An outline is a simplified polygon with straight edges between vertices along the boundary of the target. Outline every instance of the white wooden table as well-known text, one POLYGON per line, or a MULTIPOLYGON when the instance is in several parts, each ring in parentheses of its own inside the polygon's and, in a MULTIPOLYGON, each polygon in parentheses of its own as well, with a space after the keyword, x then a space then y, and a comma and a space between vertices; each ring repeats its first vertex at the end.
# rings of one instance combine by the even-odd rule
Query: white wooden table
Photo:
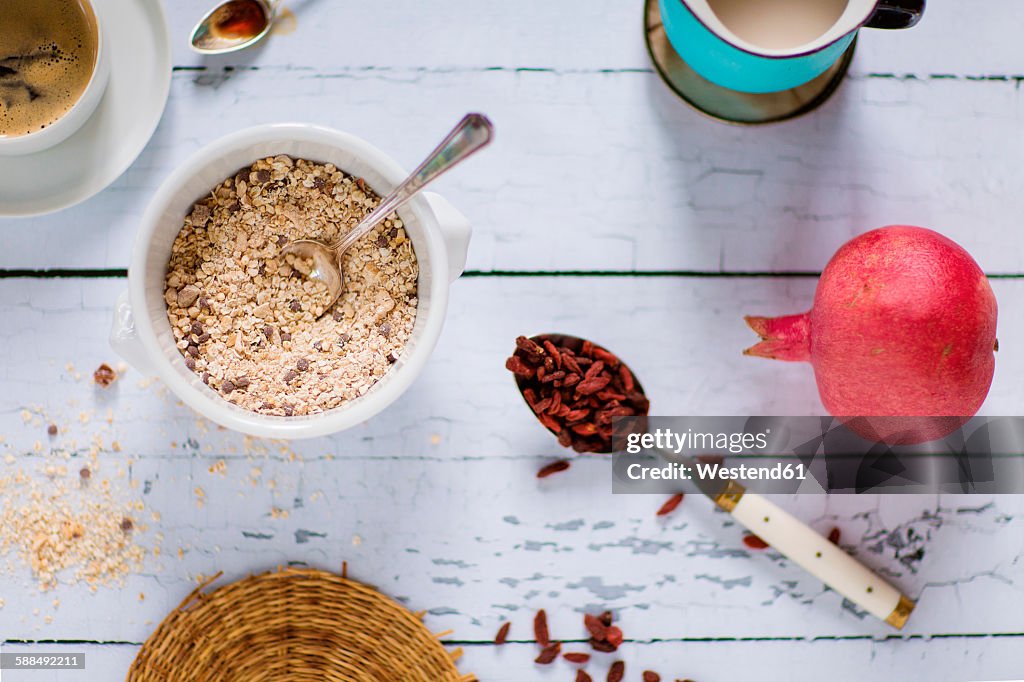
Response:
POLYGON ((516 3, 298 0, 298 30, 244 55, 204 61, 185 50, 185 37, 203 2, 169 2, 176 66, 167 114, 149 147, 119 182, 83 205, 53 216, 0 223, 0 336, 3 346, 0 434, 17 467, 40 461, 41 426, 23 423, 21 410, 40 407, 86 442, 100 427, 78 421, 82 410, 115 415, 103 437, 121 443, 104 461, 124 467, 149 512, 160 513, 139 540, 163 549, 120 589, 65 586, 41 595, 26 567, 13 560, 0 576, 0 639, 6 651, 85 650, 89 669, 83 673, 6 673, 3 680, 121 680, 141 642, 202 576, 223 570, 230 579, 293 562, 336 570, 347 560, 352 573, 405 602, 467 649, 463 667, 487 681, 570 680, 569 670, 535 667, 530 621, 536 608, 547 608, 556 638, 581 638, 581 612, 614 608, 630 641, 621 650, 633 680, 643 667, 694 680, 1012 679, 1024 677, 1024 502, 1019 496, 804 496, 779 502, 819 528, 841 527, 845 546, 921 602, 903 634, 843 607, 840 599, 771 551, 749 552, 738 528, 700 499, 690 499, 668 520, 655 520, 660 497, 611 495, 608 461, 578 457, 569 472, 538 483, 533 474, 543 462, 563 454, 522 405, 502 364, 517 334, 553 329, 596 338, 632 362, 662 414, 813 414, 821 411, 809 368, 743 358, 739 352, 753 340, 740 315, 796 312, 808 306, 819 270, 843 240, 887 223, 921 223, 963 243, 990 274, 1002 310, 997 374, 984 414, 1020 414, 1023 408, 1024 268, 1020 216, 1024 214, 1024 82, 1019 35, 1024 3, 995 0, 979 11, 972 3, 935 2, 919 28, 906 33, 863 32, 852 71, 837 95, 812 116, 761 129, 731 127, 704 119, 671 96, 650 68, 642 40, 640 3, 526 0, 516 3), (220 135, 252 124, 288 120, 312 121, 356 132, 410 166, 468 109, 488 112, 499 130, 495 147, 438 186, 476 225, 467 275, 454 285, 449 321, 431 365, 410 392, 373 422, 336 437, 282 448, 211 428, 164 392, 131 372, 106 393, 74 377, 114 358, 105 338, 139 218, 154 189, 181 159, 220 135), (512 644, 499 650, 489 643, 503 618, 513 620, 512 644), (208 472, 222 458, 225 474, 208 472))

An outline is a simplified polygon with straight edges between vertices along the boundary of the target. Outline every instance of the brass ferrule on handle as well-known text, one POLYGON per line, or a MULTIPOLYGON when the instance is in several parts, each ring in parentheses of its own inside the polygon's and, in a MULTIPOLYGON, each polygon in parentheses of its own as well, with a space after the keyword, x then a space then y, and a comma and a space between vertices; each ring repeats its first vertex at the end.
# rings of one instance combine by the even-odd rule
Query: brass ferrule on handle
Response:
POLYGON ((719 494, 714 499, 714 503, 720 508, 730 513, 734 510, 746 491, 745 487, 733 480, 729 480, 725 490, 719 494))

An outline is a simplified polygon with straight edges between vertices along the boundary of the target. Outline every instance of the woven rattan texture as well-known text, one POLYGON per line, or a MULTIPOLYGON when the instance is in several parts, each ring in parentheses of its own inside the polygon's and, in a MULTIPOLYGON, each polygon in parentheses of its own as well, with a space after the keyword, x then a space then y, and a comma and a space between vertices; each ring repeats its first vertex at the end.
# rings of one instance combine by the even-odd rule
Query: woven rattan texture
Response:
POLYGON ((459 674, 454 662, 462 651, 448 651, 413 613, 366 585, 327 572, 311 570, 288 570, 253 576, 206 593, 202 585, 162 622, 140 651, 129 672, 128 682, 476 682, 475 676, 459 674))

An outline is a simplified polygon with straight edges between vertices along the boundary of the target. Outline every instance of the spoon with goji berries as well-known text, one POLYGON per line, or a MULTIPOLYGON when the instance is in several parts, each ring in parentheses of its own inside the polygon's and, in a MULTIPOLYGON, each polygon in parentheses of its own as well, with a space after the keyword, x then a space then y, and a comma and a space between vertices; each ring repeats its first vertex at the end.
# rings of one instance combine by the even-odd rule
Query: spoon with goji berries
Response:
MULTIPOLYGON (((532 337, 518 337, 514 354, 506 361, 506 368, 514 373, 517 387, 536 417, 565 445, 579 452, 612 453, 614 442, 628 433, 646 432, 649 404, 642 386, 633 371, 613 353, 591 341, 564 334, 543 334, 532 337)), ((916 603, 846 552, 764 496, 749 491, 735 479, 695 475, 690 479, 697 489, 780 554, 792 560, 840 594, 898 630, 904 626, 916 603)), ((693 473, 700 471, 696 458, 664 449, 650 448, 646 450, 693 473)))

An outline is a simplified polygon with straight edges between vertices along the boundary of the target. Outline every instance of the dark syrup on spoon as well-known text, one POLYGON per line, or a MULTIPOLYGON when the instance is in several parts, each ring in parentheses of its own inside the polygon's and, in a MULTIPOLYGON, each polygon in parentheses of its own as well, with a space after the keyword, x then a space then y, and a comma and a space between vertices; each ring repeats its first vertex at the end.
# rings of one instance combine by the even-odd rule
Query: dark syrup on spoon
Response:
POLYGON ((233 39, 243 39, 257 36, 267 28, 268 18, 261 2, 257 0, 232 0, 220 8, 211 19, 211 33, 220 38, 233 39))

